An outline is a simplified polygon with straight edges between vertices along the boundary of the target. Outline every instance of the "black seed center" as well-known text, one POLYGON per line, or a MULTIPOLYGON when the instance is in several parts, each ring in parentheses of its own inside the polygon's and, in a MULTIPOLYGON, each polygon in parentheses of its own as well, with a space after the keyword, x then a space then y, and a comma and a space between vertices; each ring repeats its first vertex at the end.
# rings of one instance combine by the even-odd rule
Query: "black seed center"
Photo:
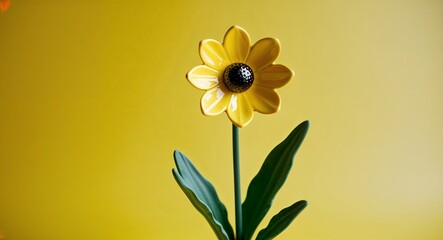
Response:
POLYGON ((224 82, 226 86, 230 91, 238 93, 246 91, 248 89, 252 86, 254 79, 254 75, 252 70, 248 65, 241 63, 233 63, 226 68, 224 72, 224 82))

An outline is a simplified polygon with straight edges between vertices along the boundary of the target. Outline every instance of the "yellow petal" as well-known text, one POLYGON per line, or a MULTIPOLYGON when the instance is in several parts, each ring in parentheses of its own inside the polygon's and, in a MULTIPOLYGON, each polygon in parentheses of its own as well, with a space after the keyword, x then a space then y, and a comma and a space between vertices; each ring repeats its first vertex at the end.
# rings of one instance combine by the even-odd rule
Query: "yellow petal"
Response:
POLYGON ((223 89, 219 87, 215 87, 204 94, 201 100, 201 109, 203 114, 205 115, 212 116, 217 115, 225 111, 230 101, 231 95, 232 95, 228 90, 224 91, 223 90, 223 89))
POLYGON ((229 58, 231 63, 240 62, 244 63, 249 52, 250 48, 251 41, 249 36, 247 32, 242 28, 237 26, 232 26, 227 32, 224 37, 223 45, 229 58))
POLYGON ((267 87, 270 88, 278 88, 284 86, 292 78, 294 74, 292 70, 287 67, 283 65, 272 65, 256 72, 255 73, 255 80, 254 84, 267 87))
POLYGON ((275 92, 275 90, 269 88, 253 85, 249 90, 245 92, 250 103, 253 108, 258 112, 265 114, 269 114, 274 113, 279 111, 281 105, 280 103, 280 99, 279 95, 275 92))
POLYGON ((222 75, 216 70, 213 69, 205 65, 200 65, 191 69, 186 75, 186 77, 193 86, 199 89, 204 90, 208 90, 214 87, 219 84, 219 79, 221 80, 222 75))
POLYGON ((252 120, 253 116, 253 109, 249 103, 247 98, 245 94, 233 94, 230 101, 227 111, 228 116, 233 123, 234 124, 239 127, 243 127, 245 126, 252 120))
POLYGON ((226 66, 230 63, 224 48, 223 47, 220 43, 216 41, 211 39, 207 39, 200 42, 199 50, 200 54, 200 56, 204 64, 212 68, 221 72, 223 72, 226 66))
POLYGON ((265 38, 260 40, 253 45, 250 53, 245 63, 250 66, 254 71, 257 71, 272 64, 277 58, 279 54, 280 50, 280 43, 278 39, 272 38, 265 38))

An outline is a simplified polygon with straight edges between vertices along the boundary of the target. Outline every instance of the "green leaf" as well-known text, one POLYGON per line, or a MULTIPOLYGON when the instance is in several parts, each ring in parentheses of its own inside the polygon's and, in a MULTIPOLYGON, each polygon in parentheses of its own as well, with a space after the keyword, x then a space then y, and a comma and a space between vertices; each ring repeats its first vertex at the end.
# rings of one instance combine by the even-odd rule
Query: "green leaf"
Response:
POLYGON ((307 205, 307 201, 302 200, 295 203, 289 207, 282 210, 276 215, 273 217, 266 228, 260 231, 256 239, 257 240, 270 240, 274 238, 279 234, 285 230, 290 224, 301 212, 307 205))
POLYGON ((203 215, 210 225, 217 236, 218 239, 223 240, 234 240, 234 235, 232 227, 228 220, 227 211, 224 205, 219 199, 215 189, 211 183, 201 175, 195 167, 187 157, 177 150, 174 153, 175 164, 176 164, 178 171, 173 168, 173 175, 175 179, 188 198, 197 210, 203 215))
POLYGON ((304 139, 309 127, 309 121, 304 121, 293 130, 286 139, 273 149, 267 157, 260 170, 251 182, 248 188, 247 196, 242 206, 243 210, 243 226, 244 236, 246 240, 252 239, 251 238, 259 224, 269 210, 275 196, 286 180, 293 163, 293 160, 296 153, 304 139))

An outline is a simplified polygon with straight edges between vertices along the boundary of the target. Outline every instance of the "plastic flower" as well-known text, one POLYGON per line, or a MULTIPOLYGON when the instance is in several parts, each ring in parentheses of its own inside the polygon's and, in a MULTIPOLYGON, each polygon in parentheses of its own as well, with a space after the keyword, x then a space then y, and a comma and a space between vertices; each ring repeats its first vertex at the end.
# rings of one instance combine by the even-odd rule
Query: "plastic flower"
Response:
POLYGON ((252 119, 255 111, 265 114, 269 114, 277 112, 281 107, 280 98, 275 89, 283 86, 292 78, 293 74, 292 70, 285 66, 273 63, 278 57, 280 50, 280 43, 278 39, 272 38, 263 38, 251 46, 251 41, 247 32, 239 26, 233 26, 226 33, 222 44, 215 40, 207 39, 200 42, 199 48, 199 52, 203 65, 196 66, 189 71, 186 76, 190 83, 197 88, 206 91, 201 99, 201 110, 204 115, 213 116, 226 112, 232 123, 239 127, 245 127, 252 119))

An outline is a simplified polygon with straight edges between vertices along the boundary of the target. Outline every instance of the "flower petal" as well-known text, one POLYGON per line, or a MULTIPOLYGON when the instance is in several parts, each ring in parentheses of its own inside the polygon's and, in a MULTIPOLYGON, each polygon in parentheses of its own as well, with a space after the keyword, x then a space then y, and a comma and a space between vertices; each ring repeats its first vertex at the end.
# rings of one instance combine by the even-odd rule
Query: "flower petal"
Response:
POLYGON ((278 56, 280 51, 280 43, 278 39, 272 38, 265 38, 260 40, 253 45, 250 53, 246 61, 246 62, 253 70, 257 71, 272 64, 278 56))
POLYGON ((204 94, 201 99, 201 109, 203 114, 205 115, 212 116, 217 115, 225 111, 228 105, 229 105, 230 99, 232 94, 227 90, 223 91, 223 89, 219 87, 215 87, 204 94))
POLYGON ((199 89, 204 90, 208 90, 214 87, 219 84, 219 78, 221 81, 221 75, 218 71, 211 68, 205 65, 200 65, 191 69, 186 75, 186 77, 193 86, 199 89))
POLYGON ((223 45, 229 58, 231 63, 240 62, 244 63, 249 52, 251 46, 251 42, 250 38, 248 34, 245 30, 240 27, 236 26, 232 26, 227 32, 224 37, 223 45))
POLYGON ((234 124, 239 127, 243 127, 245 126, 252 120, 253 116, 253 109, 248 100, 246 96, 247 95, 240 93, 242 94, 233 94, 230 101, 227 111, 228 116, 233 123, 234 124))
POLYGON ((269 114, 278 112, 280 108, 281 104, 280 98, 278 94, 272 89, 264 87, 262 87, 254 85, 254 86, 250 88, 247 92, 245 92, 250 103, 254 109, 258 112, 265 114, 269 114))
POLYGON ((230 64, 229 59, 222 45, 218 42, 214 40, 210 39, 207 39, 200 42, 199 50, 200 56, 204 64, 212 68, 221 72, 223 72, 224 68, 228 65, 230 64))
POLYGON ((270 88, 279 88, 285 85, 292 78, 294 74, 292 70, 287 67, 283 65, 272 65, 256 72, 255 75, 255 80, 254 84, 267 87, 270 88))

